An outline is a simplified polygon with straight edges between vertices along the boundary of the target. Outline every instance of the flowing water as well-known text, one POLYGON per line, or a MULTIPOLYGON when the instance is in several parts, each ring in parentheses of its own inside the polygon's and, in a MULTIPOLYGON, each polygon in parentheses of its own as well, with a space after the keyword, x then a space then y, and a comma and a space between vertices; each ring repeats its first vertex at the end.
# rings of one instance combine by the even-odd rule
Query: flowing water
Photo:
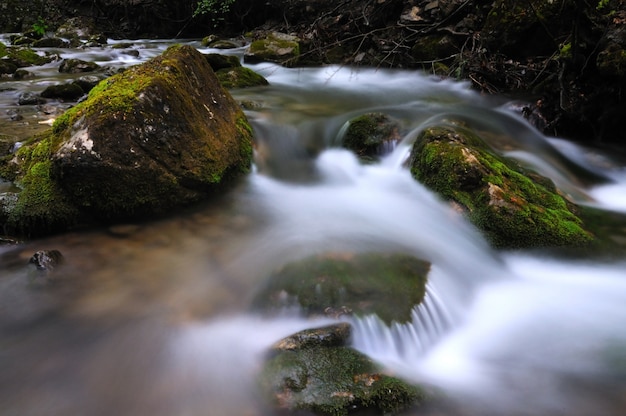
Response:
MULTIPOLYGON (((517 104, 480 96, 463 83, 440 80, 412 71, 339 68, 287 69, 268 64, 251 66, 269 79, 270 87, 231 91, 236 99, 256 103, 247 114, 256 131, 255 171, 224 197, 165 220, 68 234, 0 248, 0 415, 272 415, 256 394, 254 379, 268 345, 298 330, 328 323, 324 320, 308 321, 297 316, 267 319, 250 312, 250 302, 270 272, 286 263, 315 253, 376 251, 410 253, 432 262, 427 299, 414 313, 412 324, 386 327, 374 316, 354 320, 354 346, 380 362, 388 370, 409 380, 433 386, 450 399, 445 406, 423 413, 442 415, 623 415, 626 408, 626 258, 619 256, 571 256, 550 252, 504 252, 492 250, 473 226, 411 177, 403 164, 418 131, 428 125, 458 119, 481 131, 493 146, 551 177, 575 201, 599 208, 615 225, 613 240, 624 245, 626 222, 614 222, 626 212, 626 166, 614 153, 583 148, 563 140, 547 139, 530 127, 516 112, 517 104), (382 111, 400 120, 405 138, 378 163, 363 165, 351 154, 337 147, 349 119, 369 111, 382 111), (26 266, 31 254, 44 248, 62 251, 66 264, 46 277, 26 266)), ((0 134, 17 134, 17 123, 36 131, 49 115, 14 104, 21 91, 41 91, 47 84, 59 81, 58 61, 32 71, 37 75, 24 82, 5 80, 0 82, 0 134), (24 122, 8 121, 4 111, 16 108, 26 115, 24 122)), ((132 50, 100 48, 55 51, 61 56, 94 60, 113 69, 135 64, 159 54, 170 42, 135 42, 132 50)))

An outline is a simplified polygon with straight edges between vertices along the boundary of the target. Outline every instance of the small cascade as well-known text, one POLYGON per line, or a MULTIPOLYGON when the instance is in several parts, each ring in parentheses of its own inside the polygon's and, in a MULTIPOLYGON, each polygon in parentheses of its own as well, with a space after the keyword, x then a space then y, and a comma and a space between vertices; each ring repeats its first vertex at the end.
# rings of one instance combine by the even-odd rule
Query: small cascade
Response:
POLYGON ((387 326, 382 320, 375 315, 371 315, 353 320, 354 334, 354 347, 374 357, 388 361, 410 361, 427 353, 429 349, 445 336, 455 325, 456 320, 451 312, 446 306, 432 285, 428 285, 424 301, 413 309, 411 322, 401 324, 394 322, 391 326, 387 326))

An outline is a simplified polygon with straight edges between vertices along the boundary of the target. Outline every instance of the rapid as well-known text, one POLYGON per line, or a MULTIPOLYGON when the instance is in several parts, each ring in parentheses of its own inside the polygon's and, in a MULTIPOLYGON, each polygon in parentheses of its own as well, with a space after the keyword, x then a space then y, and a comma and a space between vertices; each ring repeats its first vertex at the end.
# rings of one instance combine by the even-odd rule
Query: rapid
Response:
MULTIPOLYGON (((540 134, 519 115, 520 102, 477 94, 466 83, 432 77, 416 71, 340 67, 284 68, 269 63, 249 66, 267 78, 270 86, 230 91, 237 100, 255 104, 245 111, 255 131, 256 149, 253 172, 225 196, 163 220, 70 233, 0 248, 0 415, 233 415, 272 416, 255 391, 255 378, 265 350, 275 341, 296 331, 329 323, 324 319, 310 321, 296 315, 270 319, 252 313, 249 303, 271 272, 286 263, 320 252, 406 252, 432 262, 426 302, 415 310, 412 324, 387 326, 375 317, 353 318, 354 347, 370 356, 391 372, 413 382, 430 385, 450 398, 450 407, 438 414, 469 416, 621 415, 626 407, 626 256, 572 256, 554 251, 501 251, 491 248, 476 228, 411 176, 404 164, 418 131, 444 120, 462 120, 488 134, 490 144, 551 178, 575 203, 596 207, 609 218, 626 219, 626 161, 613 152, 594 149, 540 134), (338 144, 350 118, 372 111, 383 112, 401 121, 404 139, 379 162, 365 165, 338 144), (35 250, 59 249, 66 261, 51 284, 42 284, 26 263, 35 250)), ((66 49, 55 51, 63 58, 76 57, 120 69, 155 57, 174 41, 133 41, 131 53, 109 48, 66 49)), ((0 80, 0 133, 9 134, 17 125, 4 119, 21 91, 38 91, 68 75, 57 74, 58 61, 33 69, 35 77, 24 81, 0 80)), ((20 125, 27 130, 48 118, 34 109, 20 108, 29 124, 20 125)), ((626 220, 615 229, 615 244, 625 244, 626 220)), ((244 50, 214 51, 187 40, 201 51, 242 55, 244 50)))

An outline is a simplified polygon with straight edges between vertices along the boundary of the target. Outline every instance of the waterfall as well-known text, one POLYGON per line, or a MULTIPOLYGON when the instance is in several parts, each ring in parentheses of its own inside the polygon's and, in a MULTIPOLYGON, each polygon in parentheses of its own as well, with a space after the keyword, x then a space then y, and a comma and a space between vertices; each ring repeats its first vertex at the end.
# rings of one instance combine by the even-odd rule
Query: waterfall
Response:
POLYGON ((432 284, 428 284, 424 300, 413 309, 410 322, 403 323, 394 322, 390 327, 375 315, 353 318, 353 344, 355 348, 362 351, 371 356, 379 358, 385 357, 385 361, 398 361, 415 360, 421 357, 444 336, 449 333, 450 329, 457 323, 451 311, 446 306, 432 284))

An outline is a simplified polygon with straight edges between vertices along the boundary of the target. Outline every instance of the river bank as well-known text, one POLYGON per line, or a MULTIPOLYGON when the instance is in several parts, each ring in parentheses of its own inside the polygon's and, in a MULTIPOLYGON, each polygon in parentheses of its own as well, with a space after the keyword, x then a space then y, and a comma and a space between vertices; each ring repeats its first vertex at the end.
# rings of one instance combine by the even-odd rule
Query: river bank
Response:
POLYGON ((50 1, 44 7, 30 2, 9 2, 0 26, 23 32, 38 28, 54 31, 70 18, 80 17, 92 23, 97 31, 111 38, 190 37, 201 38, 210 34, 223 38, 252 36, 252 40, 271 31, 293 34, 300 39, 301 56, 299 61, 302 66, 331 64, 372 67, 414 68, 457 80, 466 80, 481 93, 523 97, 529 102, 525 112, 527 119, 545 134, 588 143, 614 143, 623 148, 625 104, 621 92, 625 86, 624 63, 626 13, 623 9, 623 0, 612 0, 596 4, 570 0, 563 4, 534 1, 522 3, 509 0, 483 1, 440 0, 436 1, 383 0, 375 4, 362 0, 351 0, 338 3, 330 1, 272 0, 262 3, 238 0, 222 14, 193 15, 193 5, 184 2, 176 5, 137 1, 130 4, 121 0, 100 0, 88 6, 81 4, 69 8, 64 2, 50 1))

